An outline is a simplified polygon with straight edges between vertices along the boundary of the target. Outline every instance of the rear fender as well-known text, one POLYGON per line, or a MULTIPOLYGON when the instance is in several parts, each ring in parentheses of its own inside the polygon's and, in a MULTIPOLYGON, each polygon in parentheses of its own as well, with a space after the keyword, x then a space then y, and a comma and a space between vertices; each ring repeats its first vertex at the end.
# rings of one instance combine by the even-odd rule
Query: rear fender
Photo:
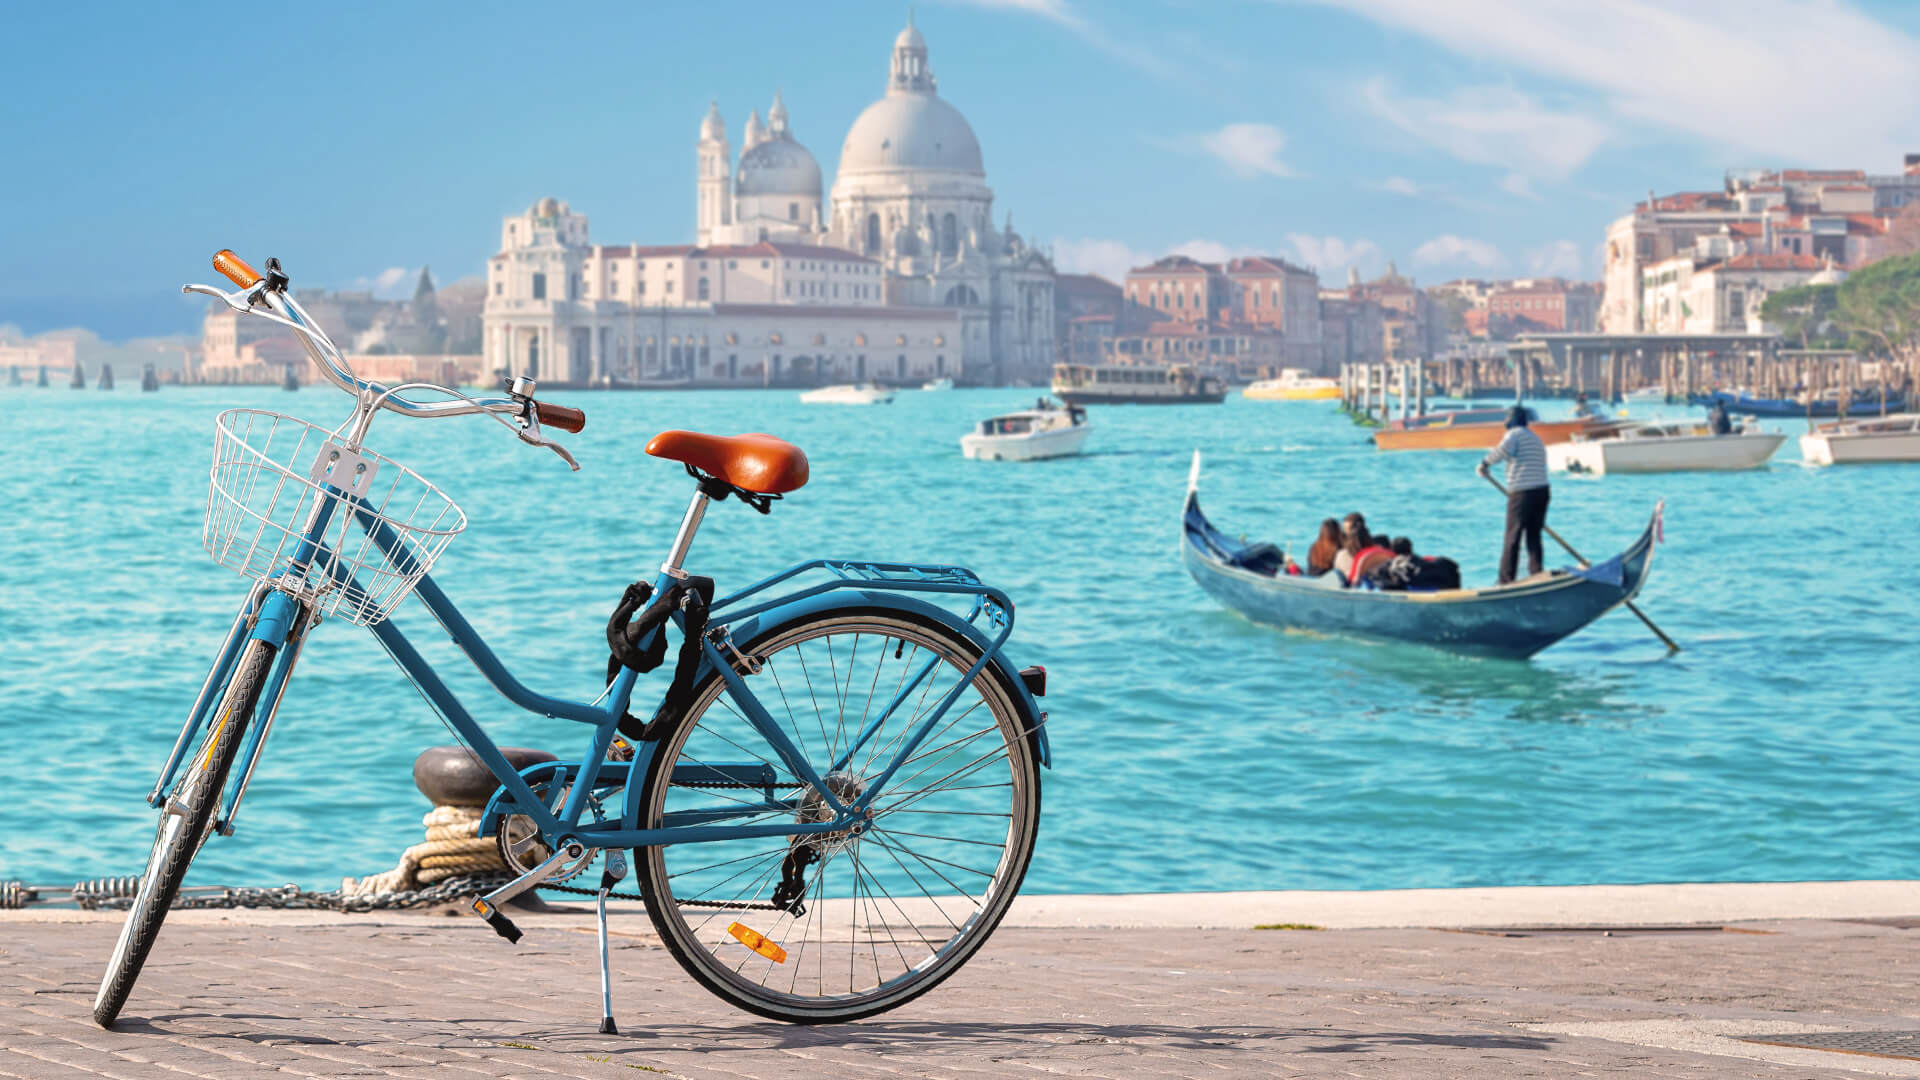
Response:
MULTIPOLYGON (((881 590, 854 590, 851 598, 847 590, 835 590, 774 607, 731 626, 730 637, 742 647, 764 635, 809 620, 827 612, 849 608, 876 608, 927 617, 944 625, 972 642, 983 653, 992 647, 992 638, 957 614, 906 593, 881 590)), ((1027 730, 1039 763, 1051 769, 1050 743, 1044 722, 1045 716, 1030 690, 1003 652, 994 652, 989 657, 988 668, 1007 690, 1021 714, 1021 722, 1027 730)), ((703 664, 696 686, 712 668, 703 664)))

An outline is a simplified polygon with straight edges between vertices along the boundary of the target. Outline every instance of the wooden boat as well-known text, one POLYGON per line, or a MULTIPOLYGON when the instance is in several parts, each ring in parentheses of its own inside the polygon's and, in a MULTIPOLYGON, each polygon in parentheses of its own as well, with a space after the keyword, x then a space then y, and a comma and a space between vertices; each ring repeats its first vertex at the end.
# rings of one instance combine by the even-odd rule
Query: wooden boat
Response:
POLYGON ((1920 461, 1920 413, 1907 413, 1869 420, 1832 423, 1820 425, 1800 440, 1804 459, 1808 464, 1821 465, 1920 461))
POLYGON ((1276 379, 1259 380, 1248 385, 1241 394, 1245 398, 1255 400, 1314 400, 1335 399, 1340 396, 1340 384, 1334 379, 1309 376, 1305 370, 1296 368, 1285 368, 1276 379))
POLYGON ((1181 553, 1186 569, 1203 590, 1228 608, 1257 623, 1315 632, 1403 641, 1468 655, 1524 659, 1574 634, 1637 594, 1649 576, 1654 542, 1661 526, 1662 507, 1657 505, 1646 530, 1621 553, 1587 568, 1556 570, 1502 586, 1435 591, 1385 591, 1342 587, 1335 574, 1314 577, 1286 575, 1273 544, 1239 542, 1214 528, 1200 509, 1196 493, 1201 459, 1196 452, 1183 511, 1181 553))
MULTIPOLYGON (((1828 391, 1816 397, 1809 398, 1804 394, 1796 398, 1777 399, 1759 398, 1746 393, 1716 390, 1709 393, 1690 395, 1689 403, 1709 407, 1719 402, 1731 414, 1773 418, 1837 418, 1839 414, 1839 396, 1837 391, 1828 391)), ((1874 391, 1862 391, 1849 401, 1847 415, 1854 417, 1876 416, 1886 412, 1898 412, 1906 406, 1904 395, 1891 394, 1883 402, 1879 393, 1874 391)))
MULTIPOLYGON (((1377 449, 1390 451, 1417 450, 1491 449, 1504 436, 1507 407, 1486 409, 1465 409, 1447 410, 1394 420, 1375 431, 1372 437, 1377 449)), ((1585 417, 1543 422, 1529 409, 1530 429, 1546 444, 1563 443, 1577 434, 1594 436, 1618 429, 1619 422, 1596 417, 1585 417)))
POLYGON ((1705 422, 1671 421, 1636 424, 1597 438, 1578 433, 1570 440, 1547 447, 1549 469, 1590 474, 1744 470, 1763 467, 1788 437, 1782 433, 1750 430, 1715 436, 1705 422))

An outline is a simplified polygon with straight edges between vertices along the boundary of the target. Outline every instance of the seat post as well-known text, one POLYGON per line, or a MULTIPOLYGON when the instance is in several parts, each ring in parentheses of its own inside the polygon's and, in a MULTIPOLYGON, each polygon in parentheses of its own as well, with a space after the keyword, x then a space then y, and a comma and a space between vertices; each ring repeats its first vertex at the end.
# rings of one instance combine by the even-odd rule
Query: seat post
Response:
POLYGON ((678 578, 682 573, 682 565, 695 535, 703 519, 710 498, 704 490, 697 490, 684 515, 667 557, 660 568, 663 575, 678 578))

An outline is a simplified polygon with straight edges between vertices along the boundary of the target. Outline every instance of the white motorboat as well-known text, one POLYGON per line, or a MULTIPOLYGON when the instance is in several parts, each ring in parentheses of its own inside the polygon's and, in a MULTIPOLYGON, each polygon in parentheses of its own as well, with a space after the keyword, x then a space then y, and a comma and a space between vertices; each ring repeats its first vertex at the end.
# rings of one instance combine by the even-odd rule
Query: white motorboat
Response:
POLYGON ((1920 413, 1905 413, 1871 419, 1821 424, 1800 439, 1805 463, 1817 465, 1884 462, 1920 462, 1920 413))
POLYGON ((1084 410, 1076 406, 1054 407, 1049 404, 1045 407, 1005 414, 982 421, 974 431, 962 437, 960 442, 964 457, 979 460, 1025 461, 1078 454, 1091 429, 1084 410))
POLYGON ((1663 386, 1659 385, 1654 385, 1639 388, 1625 393, 1622 398, 1623 403, 1629 406, 1638 405, 1654 405, 1667 403, 1667 395, 1663 386))
POLYGON ((801 403, 814 404, 866 405, 889 403, 893 400, 894 391, 875 382, 854 384, 833 385, 804 392, 800 396, 801 403))
POLYGON ((928 381, 922 385, 921 389, 927 391, 954 390, 954 381, 948 377, 939 377, 928 381))
POLYGON ((1786 434, 1749 429, 1716 436, 1705 423, 1690 421, 1667 421, 1631 425, 1595 438, 1576 433, 1567 441, 1546 446, 1549 469, 1589 474, 1744 470, 1764 466, 1785 440, 1786 434))

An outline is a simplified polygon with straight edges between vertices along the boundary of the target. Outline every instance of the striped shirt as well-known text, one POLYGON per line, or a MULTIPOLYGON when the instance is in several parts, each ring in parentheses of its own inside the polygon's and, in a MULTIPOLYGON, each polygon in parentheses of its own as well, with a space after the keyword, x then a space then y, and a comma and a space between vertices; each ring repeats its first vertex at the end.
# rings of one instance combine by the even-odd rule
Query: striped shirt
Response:
POLYGON ((1484 464, 1491 466, 1503 461, 1507 463, 1506 484, 1509 491, 1520 491, 1548 487, 1550 482, 1544 445, 1538 436, 1526 427, 1515 427, 1507 430, 1501 441, 1484 459, 1484 464))

